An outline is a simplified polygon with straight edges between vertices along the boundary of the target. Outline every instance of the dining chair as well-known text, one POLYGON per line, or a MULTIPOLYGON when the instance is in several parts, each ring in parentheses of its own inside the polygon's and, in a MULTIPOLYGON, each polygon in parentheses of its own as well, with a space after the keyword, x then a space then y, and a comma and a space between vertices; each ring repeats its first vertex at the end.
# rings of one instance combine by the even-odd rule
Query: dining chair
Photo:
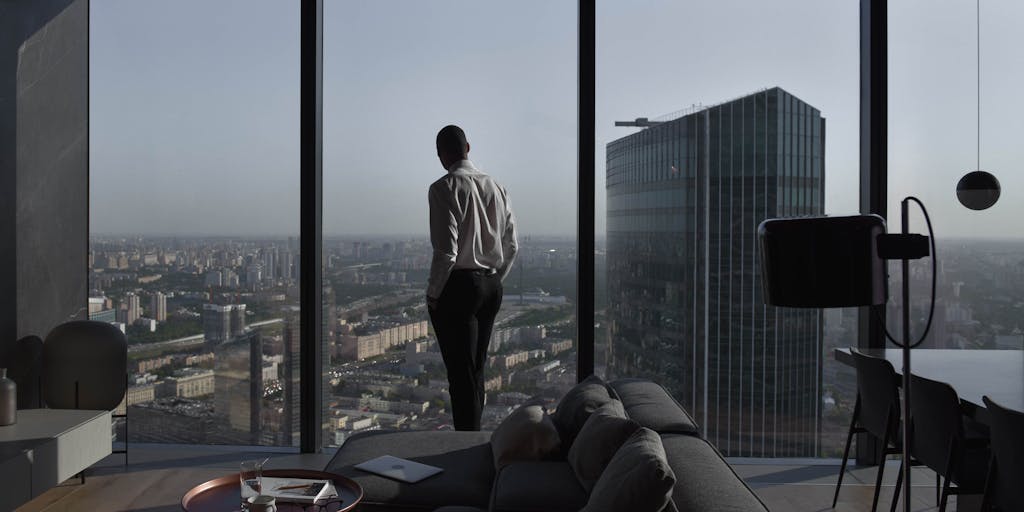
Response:
MULTIPOLYGON (((915 460, 935 471, 943 480, 939 502, 939 512, 945 512, 949 494, 982 494, 984 490, 985 475, 989 460, 988 435, 983 426, 963 416, 959 398, 955 390, 948 384, 911 374, 910 417, 910 452, 915 460)), ((894 496, 893 505, 898 501, 902 482, 903 472, 901 463, 894 496)))
POLYGON ((986 481, 982 510, 996 510, 1001 512, 1020 511, 1024 510, 1024 492, 1021 487, 1024 482, 1024 412, 1011 410, 994 402, 985 395, 983 399, 990 420, 992 456, 986 481))
POLYGON ((857 433, 866 433, 881 440, 882 453, 877 473, 871 512, 876 510, 884 469, 886 456, 901 452, 899 421, 900 411, 898 385, 899 379, 891 363, 884 359, 868 356, 852 349, 857 381, 857 397, 848 433, 832 506, 836 506, 847 463, 853 435, 857 433))

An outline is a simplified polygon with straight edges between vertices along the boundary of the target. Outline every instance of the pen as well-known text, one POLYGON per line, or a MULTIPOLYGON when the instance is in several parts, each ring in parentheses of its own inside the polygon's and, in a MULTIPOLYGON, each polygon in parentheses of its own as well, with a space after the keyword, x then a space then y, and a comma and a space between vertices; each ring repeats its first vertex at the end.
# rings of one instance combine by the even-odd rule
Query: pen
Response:
POLYGON ((275 490, 282 490, 295 489, 307 487, 311 484, 300 484, 302 485, 297 485, 283 486, 275 488, 275 490))

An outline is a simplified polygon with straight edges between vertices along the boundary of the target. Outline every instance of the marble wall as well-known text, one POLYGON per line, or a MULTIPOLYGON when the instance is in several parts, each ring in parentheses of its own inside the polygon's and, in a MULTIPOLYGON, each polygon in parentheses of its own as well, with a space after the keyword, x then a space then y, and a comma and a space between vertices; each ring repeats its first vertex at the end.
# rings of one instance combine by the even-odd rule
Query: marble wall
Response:
POLYGON ((0 367, 4 362, 17 338, 31 333, 44 337, 53 326, 72 318, 86 318, 88 227, 88 61, 89 0, 0 0, 0 191, 0 367))

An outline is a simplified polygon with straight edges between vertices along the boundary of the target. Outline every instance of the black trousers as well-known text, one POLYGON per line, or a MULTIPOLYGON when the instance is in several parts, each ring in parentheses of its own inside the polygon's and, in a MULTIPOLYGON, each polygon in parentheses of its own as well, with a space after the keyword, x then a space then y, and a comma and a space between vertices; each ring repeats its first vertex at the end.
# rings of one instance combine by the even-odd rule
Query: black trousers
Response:
POLYGON ((438 300, 437 306, 429 313, 447 370, 454 425, 456 430, 480 430, 481 418, 484 401, 484 368, 495 318, 501 305, 503 291, 500 277, 495 273, 472 270, 453 270, 438 300))

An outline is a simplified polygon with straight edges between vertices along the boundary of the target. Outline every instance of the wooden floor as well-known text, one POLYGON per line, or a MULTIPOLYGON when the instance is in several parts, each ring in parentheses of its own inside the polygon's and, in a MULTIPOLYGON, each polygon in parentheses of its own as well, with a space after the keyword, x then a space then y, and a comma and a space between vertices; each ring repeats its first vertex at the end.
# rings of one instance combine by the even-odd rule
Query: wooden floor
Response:
MULTIPOLYGON (((122 455, 111 456, 88 471, 85 485, 74 479, 50 490, 18 510, 51 512, 84 510, 166 512, 180 510, 179 500, 186 491, 195 485, 237 470, 239 462, 244 459, 270 457, 268 468, 303 468, 322 469, 330 459, 330 454, 306 455, 264 451, 240 452, 234 447, 179 446, 167 445, 131 445, 131 464, 124 467, 122 455)), ((823 464, 819 461, 810 461, 806 464, 782 462, 734 462, 733 466, 769 507, 773 511, 792 512, 832 511, 831 504, 838 468, 838 464, 823 464)), ((862 467, 849 470, 841 491, 837 511, 869 511, 877 467, 862 467)), ((914 468, 913 511, 920 512, 936 510, 934 483, 934 474, 927 470, 914 468)), ((879 503, 879 511, 889 509, 897 467, 891 460, 886 469, 886 476, 879 503)), ((957 503, 954 496, 950 505, 957 503)))

